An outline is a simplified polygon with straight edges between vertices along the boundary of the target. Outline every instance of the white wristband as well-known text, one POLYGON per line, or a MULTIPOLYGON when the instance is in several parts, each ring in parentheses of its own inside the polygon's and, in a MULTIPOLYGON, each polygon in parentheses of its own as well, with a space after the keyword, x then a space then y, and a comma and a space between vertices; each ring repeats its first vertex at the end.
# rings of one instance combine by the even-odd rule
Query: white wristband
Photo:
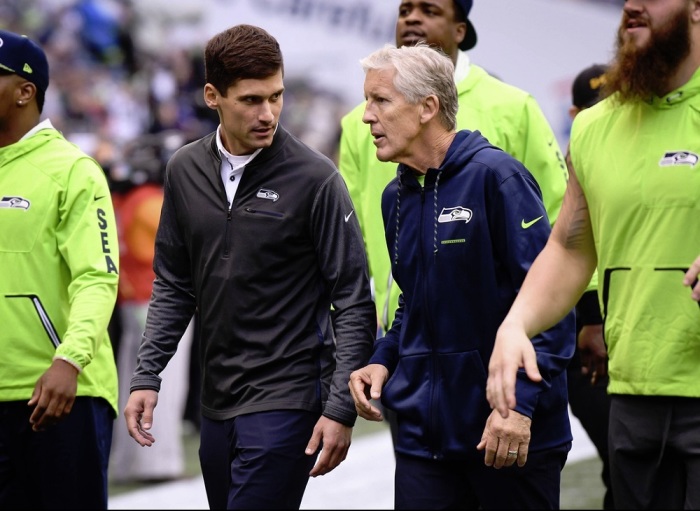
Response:
POLYGON ((82 367, 76 362, 64 356, 57 355, 53 357, 53 360, 59 360, 63 361, 67 363, 77 370, 79 374, 80 373, 82 372, 82 367))

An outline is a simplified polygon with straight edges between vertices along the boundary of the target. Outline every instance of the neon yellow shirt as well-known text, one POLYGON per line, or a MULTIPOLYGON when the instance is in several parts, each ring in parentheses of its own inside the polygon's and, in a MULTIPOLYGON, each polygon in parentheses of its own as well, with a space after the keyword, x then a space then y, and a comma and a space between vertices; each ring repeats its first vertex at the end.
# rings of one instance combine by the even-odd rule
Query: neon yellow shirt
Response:
POLYGON ((48 128, 39 131, 15 143, 0 149, 0 265, 2 272, 0 288, 0 401, 29 400, 38 378, 51 366, 54 355, 63 356, 78 364, 83 369, 78 378, 77 396, 97 396, 105 398, 117 412, 117 376, 113 350, 106 330, 117 294, 119 252, 113 208, 105 175, 99 165, 66 140, 56 129, 48 128))
MULTIPOLYGON (((534 98, 526 92, 490 76, 484 69, 472 64, 467 77, 457 84, 459 102, 457 129, 479 130, 492 144, 501 148, 526 165, 540 186, 550 223, 554 222, 560 210, 568 177, 566 165, 554 133, 534 98)), ((373 280, 375 300, 380 323, 385 330, 390 326, 398 303, 399 288, 391 280, 390 261, 386 244, 380 204, 383 189, 396 174, 397 163, 378 161, 369 127, 361 121, 365 105, 361 103, 341 120, 342 132, 340 143, 339 169, 347 184, 363 232, 368 259, 370 274, 373 280)))
POLYGON ((609 359, 609 393, 622 394, 700 397, 700 307, 690 298, 691 290, 682 284, 683 274, 700 253, 700 85, 700 70, 696 70, 689 83, 661 98, 654 98, 649 103, 617 104, 612 97, 580 113, 574 120, 570 144, 573 165, 588 203, 598 258, 598 293, 604 320, 609 359))

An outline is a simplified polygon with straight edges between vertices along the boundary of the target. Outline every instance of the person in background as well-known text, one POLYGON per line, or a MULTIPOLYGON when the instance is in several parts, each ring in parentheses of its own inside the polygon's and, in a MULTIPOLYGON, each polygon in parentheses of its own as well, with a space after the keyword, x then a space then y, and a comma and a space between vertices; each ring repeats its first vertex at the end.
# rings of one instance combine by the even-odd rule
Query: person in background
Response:
POLYGON ((399 163, 397 175, 383 191, 381 205, 394 278, 402 290, 392 329, 376 342, 369 364, 351 374, 349 384, 359 415, 368 420, 382 420, 382 412, 369 401, 378 400, 399 417, 396 441, 395 509, 558 509, 561 475, 572 441, 567 404, 566 367, 574 351, 574 312, 537 338, 537 350, 547 374, 545 383, 521 382, 525 396, 507 420, 491 409, 485 397, 486 368, 496 331, 537 253, 543 248, 551 231, 539 187, 527 169, 516 159, 488 142, 478 131, 455 131, 458 101, 452 60, 441 52, 420 44, 380 49, 361 61, 366 74, 364 89, 367 100, 363 121, 368 124, 379 160, 399 163))
MULTIPOLYGON (((136 366, 137 354, 145 327, 145 321, 154 278, 153 261, 155 240, 163 199, 163 178, 165 162, 161 155, 167 152, 164 147, 168 134, 143 136, 126 148, 123 161, 117 165, 125 167, 124 178, 118 186, 120 199, 114 202, 120 242, 120 278, 117 304, 121 320, 122 332, 117 359, 119 382, 120 410, 125 407, 129 394, 130 380, 136 366)), ((157 432, 158 440, 149 450, 142 449, 130 437, 124 423, 118 424, 115 431, 110 462, 110 482, 128 484, 135 482, 160 482, 178 478, 185 474, 185 458, 183 442, 183 419, 189 381, 189 358, 192 339, 192 325, 190 325, 180 341, 179 348, 162 374, 165 385, 159 394, 160 413, 157 432)))
MULTIPOLYGON (((610 472, 607 441, 610 401, 607 391, 607 352, 604 340, 602 318, 596 292, 598 281, 596 272, 591 282, 576 305, 577 345, 574 355, 567 369, 567 378, 569 401, 572 412, 578 419, 594 445, 602 462, 602 471, 601 476, 605 489, 602 509, 615 509, 610 480, 610 472)), ((594 64, 579 72, 572 83, 572 104, 569 111, 572 120, 583 110, 594 105, 602 98, 601 91, 604 84, 607 65, 594 64)), ((567 147, 566 162, 570 166, 570 153, 567 147)))
MULTIPOLYGON (((558 214, 566 187, 567 171, 562 153, 552 129, 534 98, 529 94, 490 75, 480 66, 471 62, 468 53, 477 43, 477 34, 469 16, 473 0, 433 0, 415 1, 403 0, 398 3, 398 15, 396 23, 396 46, 412 45, 422 41, 447 54, 456 66, 454 79, 458 89, 459 105, 457 116, 457 129, 479 130, 493 145, 501 148, 523 163, 535 178, 541 189, 550 224, 554 222, 558 214)), ((390 328, 400 292, 393 280, 381 217, 380 200, 383 189, 396 174, 396 163, 376 159, 373 138, 362 120, 365 105, 364 101, 342 118, 338 167, 348 186, 364 236, 380 331, 385 331, 390 328)))
POLYGON ((596 267, 599 275, 598 300, 602 312, 608 356, 608 392, 611 398, 608 445, 614 504, 619 509, 694 509, 700 507, 700 434, 700 309, 697 302, 700 298, 700 225, 697 221, 700 204, 700 0, 626 0, 623 5, 615 56, 606 75, 605 99, 578 114, 572 125, 570 148, 572 167, 565 202, 546 248, 539 254, 499 332, 489 366, 487 400, 505 418, 522 398, 513 385, 525 377, 538 382, 543 375, 529 338, 553 323, 581 297, 596 267))
POLYGON ((54 129, 49 119, 41 120, 49 78, 49 64, 43 49, 33 41, 17 33, 0 30, 0 242, 0 302, 0 350, 3 354, 0 364, 0 509, 107 509, 108 465, 114 420, 117 413, 117 372, 107 327, 117 295, 119 258, 116 224, 106 177, 99 165, 54 129))
POLYGON ((350 373, 367 362, 374 338, 374 311, 361 232, 346 185, 332 162, 288 133, 278 121, 283 106, 284 72, 282 53, 276 39, 259 27, 243 24, 229 28, 211 38, 205 46, 205 103, 219 114, 220 123, 216 131, 179 149, 168 162, 154 257, 155 278, 143 338, 124 416, 130 434, 141 446, 153 445, 154 409, 158 401, 160 374, 178 347, 178 343, 196 309, 202 373, 201 401, 200 464, 211 509, 299 508, 309 477, 325 475, 346 458, 357 413, 347 385, 350 373))

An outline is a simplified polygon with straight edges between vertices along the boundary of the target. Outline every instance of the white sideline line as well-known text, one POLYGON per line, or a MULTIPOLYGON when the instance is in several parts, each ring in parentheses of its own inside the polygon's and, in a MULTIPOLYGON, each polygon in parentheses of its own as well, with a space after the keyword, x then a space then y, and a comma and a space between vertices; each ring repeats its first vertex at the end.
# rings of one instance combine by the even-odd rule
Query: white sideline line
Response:
MULTIPOLYGON (((390 434, 387 427, 386 431, 370 434, 353 440, 347 459, 330 474, 310 479, 300 509, 393 509, 393 492, 394 458, 390 434)), ((109 499, 109 509, 209 509, 202 479, 200 476, 187 480, 163 484, 115 496, 109 499)), ((574 442, 566 463, 571 463, 597 456, 595 449, 578 420, 570 414, 574 442)))

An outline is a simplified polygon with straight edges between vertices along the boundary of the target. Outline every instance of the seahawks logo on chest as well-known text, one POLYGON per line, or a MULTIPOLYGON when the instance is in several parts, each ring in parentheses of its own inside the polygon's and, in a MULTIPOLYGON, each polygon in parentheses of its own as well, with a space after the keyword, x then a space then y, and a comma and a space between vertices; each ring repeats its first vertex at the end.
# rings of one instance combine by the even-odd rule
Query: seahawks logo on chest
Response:
POLYGON ((700 158, 698 154, 688 151, 669 151, 664 154, 659 163, 660 167, 687 165, 691 167, 695 166, 700 158))

